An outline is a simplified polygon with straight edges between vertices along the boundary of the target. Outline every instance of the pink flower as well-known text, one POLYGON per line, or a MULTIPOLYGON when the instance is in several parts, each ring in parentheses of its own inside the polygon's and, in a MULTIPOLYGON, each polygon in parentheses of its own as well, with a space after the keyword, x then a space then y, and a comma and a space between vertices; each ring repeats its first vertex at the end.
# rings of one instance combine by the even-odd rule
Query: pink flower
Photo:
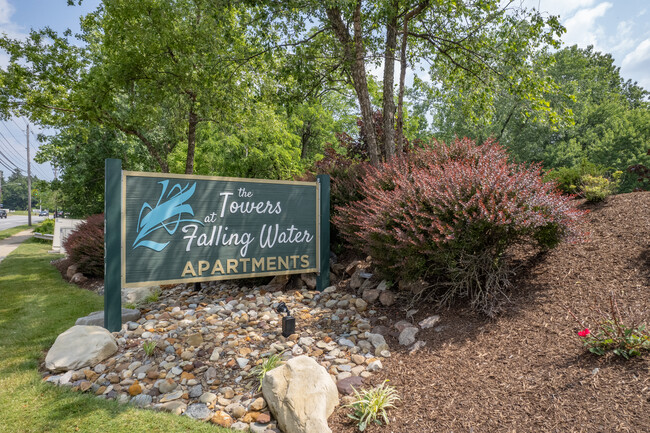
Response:
POLYGON ((586 328, 583 330, 578 332, 578 335, 581 337, 585 337, 590 334, 590 330, 587 328, 586 328))

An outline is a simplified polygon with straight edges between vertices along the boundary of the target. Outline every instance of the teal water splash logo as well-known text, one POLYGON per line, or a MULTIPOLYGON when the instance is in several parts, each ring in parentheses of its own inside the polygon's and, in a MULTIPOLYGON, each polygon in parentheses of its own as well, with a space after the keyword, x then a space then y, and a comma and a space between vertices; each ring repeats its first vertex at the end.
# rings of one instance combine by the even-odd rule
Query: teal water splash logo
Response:
POLYGON ((170 242, 163 243, 145 239, 144 238, 156 231, 162 229, 166 230, 169 235, 173 235, 179 227, 180 223, 187 222, 197 223, 203 225, 201 221, 190 219, 183 219, 182 214, 188 214, 194 217, 194 212, 191 206, 185 202, 190 199, 196 190, 196 182, 191 185, 188 183, 183 188, 180 184, 176 184, 167 192, 169 180, 157 182, 162 185, 162 192, 154 208, 147 202, 144 203, 139 214, 136 231, 138 233, 133 244, 133 249, 142 246, 158 252, 164 249, 170 242))

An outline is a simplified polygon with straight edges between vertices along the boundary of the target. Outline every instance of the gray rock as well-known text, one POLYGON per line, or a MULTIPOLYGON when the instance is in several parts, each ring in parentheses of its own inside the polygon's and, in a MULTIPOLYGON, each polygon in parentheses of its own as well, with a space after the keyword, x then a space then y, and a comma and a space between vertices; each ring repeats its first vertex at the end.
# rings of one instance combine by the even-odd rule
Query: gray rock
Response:
POLYGON ((399 341, 400 345, 409 346, 416 341, 416 336, 420 329, 411 326, 406 328, 400 333, 399 337, 399 341))
POLYGON ((151 404, 153 399, 150 395, 144 394, 139 394, 131 399, 129 403, 137 407, 143 407, 147 406, 151 404))
POLYGON ((437 324, 440 320, 440 316, 438 315, 433 315, 426 318, 419 322, 419 326, 423 329, 426 329, 431 328, 437 324))
POLYGON ((389 290, 380 291, 379 300, 381 304, 388 307, 389 306, 393 305, 395 302, 395 296, 393 292, 389 290))
POLYGON ((365 290, 364 290, 362 295, 362 299, 368 303, 366 304, 371 304, 373 303, 379 298, 380 292, 378 289, 367 289, 365 290))
MULTIPOLYGON (((104 311, 91 312, 88 316, 78 318, 74 325, 95 326, 104 326, 104 311)), ((123 308, 121 310, 122 319, 122 323, 130 322, 134 322, 138 320, 141 316, 140 310, 123 308)))
POLYGON ((367 333, 366 336, 367 336, 367 340, 376 348, 382 345, 385 345, 386 343, 384 336, 380 334, 367 333))
POLYGON ((190 398, 196 398, 200 397, 203 393, 203 388, 201 384, 198 384, 190 388, 189 394, 188 394, 190 398))
POLYGON ((166 379, 162 381, 161 381, 158 386, 159 391, 164 394, 168 393, 174 390, 178 385, 177 383, 170 379, 166 379))
POLYGON ((74 274, 70 280, 73 284, 74 283, 80 284, 85 282, 89 279, 80 272, 78 272, 74 274))
POLYGON ((238 431, 247 432, 251 429, 250 428, 248 423, 240 422, 235 422, 229 427, 233 430, 238 431))
POLYGON ((48 353, 45 360, 45 365, 48 370, 53 371, 58 371, 77 370, 86 367, 92 367, 112 355, 117 351, 117 345, 115 339, 109 331, 104 328, 96 326, 83 326, 75 325, 58 336, 48 353))
POLYGON ((212 413, 205 404, 201 403, 195 403, 188 406, 184 414, 184 415, 194 419, 203 420, 211 419, 212 413))
POLYGON ((163 404, 160 407, 161 410, 172 413, 176 415, 180 415, 186 410, 187 406, 188 405, 180 401, 171 401, 163 404))
POLYGON ((129 303, 134 304, 138 304, 142 302, 149 296, 155 293, 160 291, 160 286, 149 286, 147 287, 122 288, 121 295, 123 305, 124 304, 129 303))

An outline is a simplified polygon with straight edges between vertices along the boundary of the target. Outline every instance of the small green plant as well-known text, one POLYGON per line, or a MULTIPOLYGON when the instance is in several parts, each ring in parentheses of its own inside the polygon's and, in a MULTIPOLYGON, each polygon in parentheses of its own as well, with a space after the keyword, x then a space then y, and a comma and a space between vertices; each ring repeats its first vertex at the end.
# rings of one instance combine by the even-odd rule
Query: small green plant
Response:
POLYGON ((151 303, 159 301, 160 293, 159 291, 156 291, 152 293, 145 298, 143 303, 151 303))
POLYGON ((53 219, 46 219, 41 223, 34 228, 34 231, 38 233, 45 234, 54 234, 55 220, 53 219))
POLYGON ((156 342, 154 341, 144 341, 142 345, 144 351, 147 357, 151 357, 153 354, 155 350, 156 346, 156 342))
POLYGON ((617 171, 612 174, 612 178, 610 179, 604 176, 593 176, 588 174, 583 176, 581 179, 581 193, 588 202, 599 202, 604 200, 616 191, 620 183, 621 171, 617 171))
POLYGON ((137 305, 133 303, 125 303, 124 305, 123 303, 123 308, 132 309, 137 309, 137 305))
POLYGON ((266 374, 280 365, 282 361, 281 357, 282 353, 278 354, 274 354, 265 359, 261 364, 257 366, 251 371, 251 375, 254 375, 258 377, 259 383, 258 391, 261 390, 263 380, 266 374))
POLYGON ((380 416, 387 425, 389 422, 386 410, 393 407, 395 402, 400 399, 395 388, 391 386, 387 385, 388 379, 381 384, 371 389, 358 391, 353 388, 356 401, 346 406, 354 408, 354 413, 347 416, 357 422, 359 431, 364 431, 371 422, 381 426, 380 416))
POLYGON ((650 334, 646 329, 646 325, 632 322, 623 319, 614 296, 612 293, 610 300, 610 312, 605 313, 598 311, 600 318, 592 329, 584 325, 574 314, 569 311, 574 318, 578 321, 583 329, 577 333, 583 341, 584 346, 592 353, 601 356, 611 352, 626 359, 636 356, 640 356, 644 352, 650 351, 650 334))

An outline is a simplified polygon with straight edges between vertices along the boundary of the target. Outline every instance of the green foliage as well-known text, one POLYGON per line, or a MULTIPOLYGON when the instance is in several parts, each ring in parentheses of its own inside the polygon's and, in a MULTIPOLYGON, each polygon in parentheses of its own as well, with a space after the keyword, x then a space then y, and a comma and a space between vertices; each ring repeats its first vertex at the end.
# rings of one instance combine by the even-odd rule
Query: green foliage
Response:
MULTIPOLYGON (((545 99, 549 100, 549 109, 561 115, 556 119, 535 114, 526 100, 503 88, 495 94, 494 112, 480 111, 483 117, 476 119, 464 113, 474 108, 474 98, 453 89, 444 89, 432 96, 416 85, 416 95, 424 106, 435 106, 434 123, 440 137, 467 136, 480 142, 492 136, 508 149, 517 162, 541 162, 546 169, 575 168, 586 163, 612 171, 624 171, 631 165, 650 164, 650 157, 647 153, 647 144, 650 140, 650 109, 647 92, 635 83, 623 79, 611 55, 597 52, 591 46, 585 49, 573 46, 554 52, 541 50, 535 59, 536 70, 542 80, 552 80, 558 85, 557 91, 547 91, 545 99)), ((560 183, 566 192, 576 193, 580 185, 579 180, 585 173, 594 176, 605 174, 596 170, 581 172, 560 174, 568 180, 560 183)), ((629 192, 635 187, 635 176, 627 174, 621 178, 620 192, 629 192)))
POLYGON ((545 176, 545 181, 554 181, 563 192, 567 194, 579 194, 581 190, 581 181, 583 177, 587 175, 594 176, 602 176, 605 172, 605 168, 590 162, 587 159, 583 158, 578 165, 571 167, 560 167, 550 170, 545 176))
POLYGON ((357 422, 358 429, 363 432, 372 423, 380 425, 382 420, 389 425, 389 421, 386 410, 395 407, 395 403, 400 399, 396 390, 394 387, 387 385, 388 379, 381 384, 368 390, 363 390, 359 391, 353 388, 355 395, 355 401, 347 406, 352 408, 355 411, 347 416, 357 422))
MULTIPOLYGON (((570 311, 571 315, 575 318, 583 329, 577 333, 583 341, 584 346, 592 353, 602 356, 610 352, 626 359, 650 352, 650 333, 646 328, 646 324, 636 322, 630 318, 631 314, 624 317, 620 311, 613 292, 610 298, 609 311, 603 312, 598 309, 594 327, 590 329, 570 311)), ((647 316, 642 318, 647 321, 647 316)))
MULTIPOLYGON (((292 131, 285 116, 274 111, 273 107, 261 103, 251 107, 249 112, 229 128, 206 127, 199 131, 199 138, 201 145, 197 150, 196 174, 255 178, 288 179, 302 171, 303 167, 300 161, 301 150, 300 145, 300 137, 292 131)), ((186 145, 179 145, 171 157, 171 171, 180 171, 185 163, 183 156, 186 151, 186 145)))
POLYGON ((41 223, 34 228, 34 231, 39 233, 46 234, 54 234, 55 220, 53 219, 46 219, 41 223))
POLYGON ((274 354, 264 359, 262 363, 251 370, 251 375, 258 377, 259 384, 258 391, 261 390, 264 377, 270 371, 278 367, 282 362, 281 354, 274 354))
POLYGON ((144 299, 144 303, 146 304, 156 302, 159 300, 160 295, 160 291, 155 291, 149 295, 144 299))
POLYGON ((147 357, 151 357, 153 354, 157 346, 156 341, 145 341, 142 343, 142 347, 147 357))
POLYGON ((603 176, 584 175, 580 180, 581 184, 581 193, 588 202, 599 202, 604 200, 616 191, 620 182, 620 175, 623 173, 619 171, 612 175, 613 179, 611 180, 603 176))

